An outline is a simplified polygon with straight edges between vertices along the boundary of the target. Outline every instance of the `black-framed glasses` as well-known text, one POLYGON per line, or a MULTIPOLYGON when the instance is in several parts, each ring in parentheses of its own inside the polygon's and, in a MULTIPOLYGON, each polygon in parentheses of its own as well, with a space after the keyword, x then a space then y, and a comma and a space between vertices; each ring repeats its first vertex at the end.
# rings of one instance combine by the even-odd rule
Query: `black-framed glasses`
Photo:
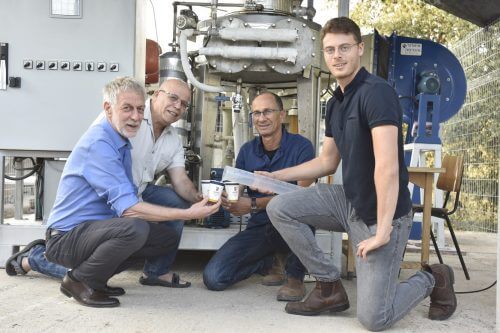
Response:
POLYGON ((186 110, 187 109, 190 107, 190 103, 187 101, 182 100, 179 96, 173 93, 171 93, 161 89, 160 89, 157 91, 165 93, 168 97, 171 103, 176 104, 179 102, 182 109, 186 110))
POLYGON ((327 47, 322 50, 324 54, 325 54, 331 57, 332 56, 334 55, 337 49, 340 55, 345 55, 351 51, 352 47, 357 45, 361 43, 359 41, 358 43, 352 44, 343 44, 337 47, 338 48, 331 46, 332 47, 327 47))
POLYGON ((250 112, 250 115, 254 118, 258 118, 262 115, 264 115, 264 117, 268 117, 274 112, 279 111, 281 110, 275 109, 265 109, 261 111, 256 111, 250 112))

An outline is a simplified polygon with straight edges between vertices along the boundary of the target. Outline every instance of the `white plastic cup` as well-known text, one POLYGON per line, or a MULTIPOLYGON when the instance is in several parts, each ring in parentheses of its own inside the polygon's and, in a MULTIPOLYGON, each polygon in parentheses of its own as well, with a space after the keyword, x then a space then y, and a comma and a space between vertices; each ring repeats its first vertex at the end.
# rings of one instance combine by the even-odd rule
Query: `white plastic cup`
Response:
POLYGON ((208 195, 208 201, 211 203, 215 203, 219 201, 221 195, 224 188, 224 183, 220 181, 212 180, 210 183, 208 195))
POLYGON ((239 197, 239 183, 235 182, 224 182, 225 189, 227 196, 228 201, 233 202, 237 202, 239 197))
POLYGON ((204 198, 207 198, 209 195, 210 180, 202 180, 201 183, 202 190, 202 194, 204 198))

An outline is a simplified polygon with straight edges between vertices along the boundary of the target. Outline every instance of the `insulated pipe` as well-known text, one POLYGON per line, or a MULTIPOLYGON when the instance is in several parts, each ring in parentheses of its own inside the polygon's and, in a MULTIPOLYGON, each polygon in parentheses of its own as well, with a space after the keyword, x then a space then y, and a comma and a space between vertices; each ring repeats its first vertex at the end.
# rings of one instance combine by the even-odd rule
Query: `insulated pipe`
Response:
POLYGON ((281 60, 295 64, 298 53, 297 49, 291 48, 258 47, 234 46, 227 46, 225 47, 209 47, 199 49, 199 55, 216 56, 221 56, 230 59, 253 59, 276 60, 281 60))
POLYGON ((181 30, 180 39, 180 51, 182 67, 185 74, 191 84, 203 91, 215 93, 224 92, 224 88, 220 86, 212 86, 204 84, 198 81, 194 76, 191 70, 188 59, 187 50, 187 38, 192 36, 195 30, 192 29, 181 30))
POLYGON ((219 30, 219 37, 226 40, 239 41, 252 41, 275 42, 293 42, 298 39, 298 35, 297 30, 293 29, 263 29, 241 28, 226 28, 219 30))

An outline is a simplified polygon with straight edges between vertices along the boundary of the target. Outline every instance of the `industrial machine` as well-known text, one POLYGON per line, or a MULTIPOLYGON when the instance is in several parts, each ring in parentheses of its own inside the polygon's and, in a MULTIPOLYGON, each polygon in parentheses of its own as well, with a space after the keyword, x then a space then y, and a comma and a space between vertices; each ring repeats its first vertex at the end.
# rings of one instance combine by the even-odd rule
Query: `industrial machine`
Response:
MULTIPOLYGON (((182 120, 175 124, 184 144, 188 174, 198 186, 202 179, 216 178, 224 166, 232 166, 242 144, 254 136, 251 121, 248 115, 250 102, 261 91, 268 90, 281 95, 288 113, 287 125, 289 131, 299 133, 311 140, 319 152, 321 145, 324 109, 332 80, 323 61, 319 36, 321 26, 313 21, 315 13, 313 1, 289 0, 241 0, 230 3, 213 0, 205 2, 172 1, 173 32, 169 50, 159 56, 159 80, 173 76, 191 82, 193 90, 191 107, 182 120), (204 20, 200 14, 206 7, 210 12, 204 20)), ((36 217, 40 221, 29 226, 0 225, 0 261, 12 253, 12 246, 25 244, 43 234, 43 222, 48 216, 54 199, 58 181, 64 162, 76 142, 100 111, 100 90, 105 83, 117 75, 132 75, 144 81, 145 47, 143 20, 145 0, 73 0, 70 7, 61 0, 42 2, 21 1, 2 1, 0 16, 0 67, 2 82, 0 86, 0 115, 7 120, 0 122, 0 224, 3 220, 3 201, 5 156, 36 158, 37 163, 44 166, 42 193, 38 193, 37 205, 43 205, 43 211, 36 217), (37 27, 33 32, 25 27, 37 27)), ((387 38, 374 34, 365 38, 366 48, 363 66, 390 81, 400 96, 405 112, 405 121, 410 125, 422 122, 412 140, 426 142, 429 136, 425 130, 428 121, 433 124, 431 134, 438 131, 438 122, 449 118, 460 106, 465 79, 457 74, 461 68, 455 62, 452 67, 446 49, 432 42, 394 36, 387 38)), ((237 229, 185 228, 181 244, 182 249, 218 249, 237 229)), ((318 232, 317 236, 321 246, 340 264, 341 234, 318 232)), ((340 182, 341 176, 338 172, 332 181, 340 182)), ((226 219, 228 215, 222 212, 219 218, 226 219)))
MULTIPOLYGON (((41 237, 54 200, 58 182, 65 160, 78 139, 101 111, 100 91, 105 83, 117 75, 130 75, 144 81, 144 71, 146 40, 143 25, 146 0, 111 0, 104 3, 94 0, 51 1, 34 3, 22 0, 15 2, 3 1, 0 16, 2 77, 7 84, 0 91, 0 113, 7 121, 0 123, 0 223, 4 215, 3 202, 5 157, 33 158, 37 166, 38 179, 45 181, 38 187, 36 221, 19 225, 0 224, 0 259, 8 256, 16 245, 26 244, 32 239, 41 237)), ((326 72, 322 67, 319 38, 320 25, 312 21, 314 10, 311 0, 303 8, 300 1, 238 1, 222 4, 212 1, 207 3, 173 2, 173 20, 175 24, 171 49, 160 55, 159 72, 161 79, 171 76, 189 80, 193 86, 192 109, 176 125, 185 147, 188 173, 197 185, 201 179, 208 179, 223 166, 232 164, 240 146, 252 137, 253 131, 248 118, 248 104, 254 95, 263 90, 271 90, 283 96, 287 108, 291 109, 291 130, 302 133, 317 144, 321 85, 326 86, 326 72), (196 11, 208 6, 210 10, 209 19, 199 21, 196 11), (223 17, 218 15, 221 7, 228 11, 223 17)), ((192 227, 185 229, 181 249, 216 249, 237 231, 230 228, 218 230, 192 227)), ((329 233, 321 237, 326 249, 331 252, 331 238, 329 233)), ((22 189, 22 181, 16 182, 22 189)))

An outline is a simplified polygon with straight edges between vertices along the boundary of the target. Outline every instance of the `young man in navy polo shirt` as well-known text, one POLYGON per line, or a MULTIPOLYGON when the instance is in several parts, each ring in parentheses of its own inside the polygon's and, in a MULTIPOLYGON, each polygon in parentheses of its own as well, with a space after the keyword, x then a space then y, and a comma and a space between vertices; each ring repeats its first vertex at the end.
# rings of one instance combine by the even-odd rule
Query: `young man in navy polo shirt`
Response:
MULTIPOLYGON (((305 269, 270 222, 265 210, 272 196, 267 195, 248 189, 248 196, 241 197, 235 204, 223 199, 222 206, 236 216, 251 213, 247 228, 227 241, 212 258, 205 268, 203 276, 206 287, 211 290, 223 290, 232 285, 249 277, 255 273, 266 273, 270 266, 275 252, 287 254, 286 267, 287 283, 279 289, 277 299, 281 301, 301 300, 305 294, 305 288, 303 284, 305 269)), ((314 157, 314 150, 310 141, 300 135, 288 133, 284 128, 282 124, 286 116, 281 99, 275 94, 265 92, 256 97, 252 102, 252 119, 259 136, 243 145, 236 160, 236 167, 251 172, 262 170, 271 172, 277 170, 300 164, 310 160, 314 157)), ((311 180, 297 182, 302 186, 307 186, 311 184, 311 180)))
POLYGON ((398 282, 400 265, 412 222, 411 202, 408 188, 408 174, 403 158, 402 135, 402 113, 396 93, 386 81, 370 74, 360 64, 364 48, 359 28, 353 21, 345 17, 329 20, 321 31, 324 59, 339 86, 328 103, 324 144, 321 154, 311 161, 295 167, 273 172, 268 176, 285 181, 315 178, 334 173, 342 160, 343 185, 321 184, 301 191, 284 194, 276 197, 268 204, 267 211, 273 224, 311 274, 317 279, 315 288, 304 301, 288 303, 285 309, 288 313, 302 315, 315 315, 326 312, 340 312, 349 308, 348 298, 340 280, 340 273, 329 258, 322 253, 309 227, 348 232, 356 254, 357 282, 357 318, 368 330, 378 331, 388 328, 404 316, 423 299, 430 295, 429 319, 444 320, 451 316, 456 308, 456 299, 453 288, 453 271, 449 266, 440 264, 427 266, 404 282, 398 282))

